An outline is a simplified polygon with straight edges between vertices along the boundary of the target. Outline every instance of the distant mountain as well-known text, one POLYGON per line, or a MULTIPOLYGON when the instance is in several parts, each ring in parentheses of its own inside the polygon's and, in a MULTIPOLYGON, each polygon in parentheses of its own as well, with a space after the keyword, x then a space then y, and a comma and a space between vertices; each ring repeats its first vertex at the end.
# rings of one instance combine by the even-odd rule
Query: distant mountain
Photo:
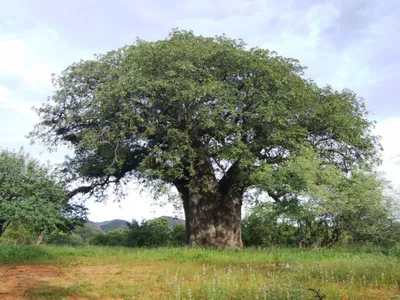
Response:
MULTIPOLYGON (((110 231, 123 228, 127 228, 126 221, 127 223, 127 221, 119 219, 115 219, 110 221, 96 222, 90 222, 98 231, 106 233, 110 231)), ((179 224, 185 224, 185 220, 169 216, 162 216, 160 217, 155 219, 157 219, 164 218, 169 220, 173 229, 179 224)))
POLYGON ((98 224, 97 226, 97 223, 89 221, 87 222, 86 222, 85 226, 93 228, 94 231, 100 233, 105 233, 103 229, 102 230, 98 224))
POLYGON ((96 225, 102 230, 107 233, 108 232, 114 230, 123 228, 127 228, 127 224, 126 226, 127 221, 118 219, 113 219, 115 220, 100 222, 91 222, 95 225, 96 225))
POLYGON ((167 216, 162 216, 156 219, 158 219, 165 218, 163 219, 168 219, 170 221, 172 228, 173 229, 174 229, 176 225, 181 224, 185 224, 185 220, 173 217, 167 216))

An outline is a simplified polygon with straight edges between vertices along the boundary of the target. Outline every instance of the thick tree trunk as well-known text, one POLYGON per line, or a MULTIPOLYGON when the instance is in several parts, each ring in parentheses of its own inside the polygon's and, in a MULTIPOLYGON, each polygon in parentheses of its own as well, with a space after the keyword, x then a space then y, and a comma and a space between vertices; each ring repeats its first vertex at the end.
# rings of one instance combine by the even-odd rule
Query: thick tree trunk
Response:
POLYGON ((197 176, 189 180, 179 180, 174 183, 180 193, 183 201, 186 221, 186 239, 189 246, 211 247, 220 249, 231 248, 243 248, 241 233, 241 214, 242 198, 244 189, 235 184, 234 176, 235 168, 231 167, 230 171, 219 181, 215 178, 210 161, 204 157, 196 166, 197 176))
POLYGON ((219 195, 215 193, 203 195, 198 195, 197 192, 194 196, 186 195, 183 200, 185 213, 186 225, 186 238, 189 246, 212 247, 221 249, 228 248, 242 248, 241 225, 241 198, 231 198, 226 195, 219 195))
POLYGON ((240 167, 239 161, 234 162, 219 181, 217 180, 211 159, 203 148, 203 144, 199 141, 193 141, 192 145, 196 152, 196 158, 191 166, 193 168, 188 168, 185 175, 185 179, 180 179, 173 182, 182 197, 184 207, 186 223, 186 239, 189 246, 211 247, 220 249, 229 248, 243 248, 241 233, 241 214, 242 198, 244 190, 244 184, 239 175, 240 167))

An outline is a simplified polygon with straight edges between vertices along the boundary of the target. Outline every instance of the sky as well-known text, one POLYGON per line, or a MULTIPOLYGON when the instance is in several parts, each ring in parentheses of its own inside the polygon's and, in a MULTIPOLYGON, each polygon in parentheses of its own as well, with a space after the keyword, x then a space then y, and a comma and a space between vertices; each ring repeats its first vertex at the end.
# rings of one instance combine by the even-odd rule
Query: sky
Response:
MULTIPOLYGON (((15 149, 22 147, 40 160, 55 163, 62 162, 65 150, 49 153, 44 146, 36 145, 31 146, 25 136, 39 120, 31 108, 40 106, 52 94, 51 73, 58 74, 72 63, 133 43, 137 37, 146 40, 164 39, 173 28, 193 30, 195 34, 210 36, 225 34, 232 38, 242 38, 248 45, 277 51, 280 55, 298 59, 302 65, 307 66, 306 76, 313 79, 320 87, 328 84, 339 90, 346 88, 351 89, 364 99, 370 113, 369 118, 377 122, 375 132, 380 135, 384 150, 382 154, 383 163, 380 168, 395 185, 400 185, 400 102, 397 98, 399 94, 400 68, 399 46, 400 42, 400 18, 400 2, 396 0, 377 1, 371 0, 283 0, 279 1, 233 0, 191 0, 181 1, 159 0, 152 1, 106 0, 75 0, 61 1, 39 0, 0 0, 0 148, 15 149)), ((100 221, 118 218, 127 220, 136 219, 147 219, 163 215, 182 216, 182 211, 174 211, 170 205, 159 208, 147 193, 139 193, 140 188, 132 185, 128 196, 119 202, 97 203, 91 200, 87 203, 92 221, 100 221)))

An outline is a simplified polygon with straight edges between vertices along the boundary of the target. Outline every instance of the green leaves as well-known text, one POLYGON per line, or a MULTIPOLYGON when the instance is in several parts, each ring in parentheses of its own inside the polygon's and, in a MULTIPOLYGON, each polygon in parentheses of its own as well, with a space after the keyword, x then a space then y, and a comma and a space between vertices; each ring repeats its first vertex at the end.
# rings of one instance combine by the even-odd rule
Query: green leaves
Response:
POLYGON ((49 230, 64 226, 66 221, 64 217, 75 217, 69 210, 72 206, 67 201, 67 193, 64 186, 58 178, 58 175, 47 166, 41 165, 22 151, 18 152, 0 151, 0 227, 4 226, 9 222, 21 222, 27 226, 34 232, 49 230))
POLYGON ((366 117, 367 113, 362 100, 349 90, 339 92, 330 87, 321 88, 302 77, 304 68, 296 60, 279 56, 274 52, 257 48, 248 49, 242 40, 236 41, 223 36, 210 37, 196 36, 190 31, 173 30, 167 39, 154 42, 138 40, 135 44, 98 56, 93 60, 73 64, 55 79, 55 91, 49 102, 37 110, 42 120, 30 136, 49 145, 68 144, 75 152, 65 165, 64 171, 72 182, 78 177, 89 183, 88 189, 101 200, 102 192, 110 183, 118 184, 133 177, 170 183, 180 180, 192 181, 205 175, 198 168, 200 160, 207 160, 215 175, 226 172, 219 167, 240 164, 240 169, 235 171, 235 184, 243 189, 260 184, 259 173, 267 170, 268 180, 262 184, 266 190, 281 189, 279 194, 283 194, 289 185, 292 190, 306 192, 313 187, 309 183, 316 180, 318 166, 327 165, 345 173, 363 166, 371 166, 377 162, 378 140, 371 132, 372 124, 366 117), (314 163, 307 166, 307 155, 314 163), (313 154, 304 154, 305 148, 313 154))
POLYGON ((285 190, 286 196, 281 198, 278 203, 266 202, 254 207, 243 223, 243 238, 247 245, 279 246, 330 246, 344 241, 356 243, 362 243, 371 242, 377 245, 386 246, 395 244, 397 232, 391 233, 398 226, 394 217, 399 210, 392 204, 393 198, 384 194, 383 190, 387 188, 386 183, 374 174, 363 171, 358 171, 346 177, 338 173, 336 169, 324 170, 305 168, 303 177, 296 170, 298 166, 307 166, 302 157, 279 173, 274 179, 285 177, 282 181, 286 185, 277 190, 285 190), (292 181, 293 176, 296 180, 292 181))

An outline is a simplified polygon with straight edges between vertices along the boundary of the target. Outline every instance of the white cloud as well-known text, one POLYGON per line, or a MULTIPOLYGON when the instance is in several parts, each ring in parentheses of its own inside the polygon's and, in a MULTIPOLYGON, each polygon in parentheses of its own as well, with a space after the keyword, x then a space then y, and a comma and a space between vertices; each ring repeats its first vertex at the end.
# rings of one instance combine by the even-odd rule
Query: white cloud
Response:
POLYGON ((52 71, 46 60, 46 45, 38 45, 38 41, 47 41, 40 36, 33 35, 39 40, 32 40, 32 38, 23 39, 5 35, 7 36, 0 36, 0 75, 5 76, 13 76, 21 80, 33 90, 41 90, 51 87, 51 82, 50 78, 52 71))
POLYGON ((0 40, 0 53, 2 54, 0 57, 0 69, 2 73, 15 74, 19 74, 23 72, 24 68, 26 52, 26 47, 24 41, 19 39, 12 39, 8 37, 2 37, 0 40))
POLYGON ((377 123, 376 129, 376 133, 381 136, 381 142, 384 149, 382 157, 383 162, 379 169, 385 173, 387 178, 394 184, 400 187, 400 162, 399 164, 400 156, 400 117, 383 120, 377 123))
POLYGON ((32 108, 33 104, 29 102, 25 102, 17 98, 18 97, 14 94, 16 93, 11 92, 6 88, 0 85, 0 108, 2 109, 6 109, 15 110, 25 115, 29 115, 31 117, 36 117, 36 115, 33 111, 32 108))
POLYGON ((54 73, 58 74, 70 64, 81 59, 92 57, 92 53, 88 53, 86 49, 79 48, 75 49, 65 41, 54 29, 43 27, 29 29, 18 33, 0 33, 0 76, 4 78, 7 76, 15 78, 23 82, 24 85, 32 91, 49 94, 52 88, 51 79, 51 74, 54 73))

